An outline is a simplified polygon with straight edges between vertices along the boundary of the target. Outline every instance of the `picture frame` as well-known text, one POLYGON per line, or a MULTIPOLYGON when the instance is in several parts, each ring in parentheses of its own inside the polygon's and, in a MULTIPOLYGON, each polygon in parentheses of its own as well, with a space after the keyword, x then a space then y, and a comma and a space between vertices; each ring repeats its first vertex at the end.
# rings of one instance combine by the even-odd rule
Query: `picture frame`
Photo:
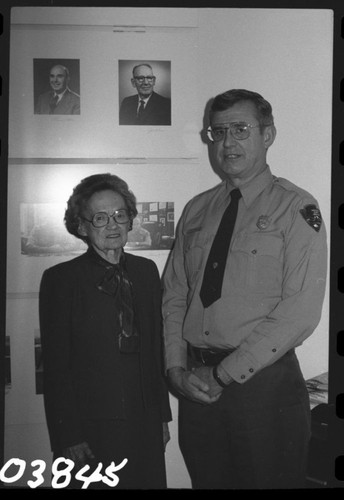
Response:
POLYGON ((137 34, 127 31, 121 32, 101 29, 81 30, 72 26, 60 36, 58 27, 36 24, 34 28, 14 25, 11 32, 10 61, 10 77, 11 83, 9 127, 9 156, 15 158, 73 158, 82 161, 89 157, 101 159, 114 157, 118 161, 130 158, 151 159, 172 158, 197 159, 203 149, 198 122, 196 118, 199 113, 197 106, 196 49, 197 36, 195 28, 168 28, 141 33, 140 43, 137 43, 137 34), (131 84, 129 78, 132 64, 149 61, 157 72, 157 89, 171 100, 171 125, 124 126, 119 123, 120 100, 131 84), (70 84, 73 91, 80 94, 80 114, 37 114, 33 105, 37 100, 52 63, 69 65, 73 79, 70 84), (101 53, 94 48, 101 45, 101 53), (135 141, 133 141, 133 126, 135 131, 135 141), (23 80, 22 73, 29 76, 23 80))
MULTIPOLYGON (((11 165, 9 172, 9 186, 8 225, 14 229, 8 231, 8 241, 7 264, 8 268, 7 293, 11 296, 38 295, 41 279, 45 270, 61 262, 75 258, 88 250, 85 242, 68 233, 64 223, 64 218, 67 202, 74 188, 83 178, 96 173, 110 172, 127 181, 130 188, 136 196, 138 215, 133 223, 134 227, 128 234, 128 243, 124 248, 126 252, 133 253, 143 252, 144 256, 153 259, 161 273, 174 242, 175 232, 174 213, 177 202, 179 207, 186 201, 187 192, 182 200, 169 201, 170 192, 167 186, 161 184, 161 190, 151 183, 152 176, 158 179, 165 175, 161 165, 145 165, 145 176, 142 176, 142 165, 105 165, 100 164, 60 165, 25 164, 23 165, 11 165), (149 232, 149 238, 145 244, 142 236, 135 238, 137 222, 142 226, 142 232, 149 232)), ((170 184, 176 192, 178 179, 170 184)), ((183 169, 188 170, 187 164, 183 169)))

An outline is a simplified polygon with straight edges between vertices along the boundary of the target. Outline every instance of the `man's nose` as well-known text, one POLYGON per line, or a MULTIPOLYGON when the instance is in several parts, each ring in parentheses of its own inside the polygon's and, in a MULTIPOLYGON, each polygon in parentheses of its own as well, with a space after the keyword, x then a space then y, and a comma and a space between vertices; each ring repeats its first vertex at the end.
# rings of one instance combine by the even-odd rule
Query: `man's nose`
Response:
POLYGON ((230 145, 236 144, 236 140, 233 136, 230 128, 226 128, 228 129, 225 129, 225 136, 223 142, 224 146, 227 147, 232 146, 230 145))

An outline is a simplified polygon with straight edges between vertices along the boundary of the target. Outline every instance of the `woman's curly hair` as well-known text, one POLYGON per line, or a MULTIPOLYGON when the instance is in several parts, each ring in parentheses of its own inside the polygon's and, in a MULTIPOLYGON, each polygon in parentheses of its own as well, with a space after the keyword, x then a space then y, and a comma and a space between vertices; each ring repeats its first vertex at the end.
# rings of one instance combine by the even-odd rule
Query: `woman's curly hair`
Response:
POLYGON ((87 243, 87 237, 80 235, 78 230, 81 219, 87 207, 87 204, 92 195, 99 191, 110 190, 122 196, 125 202, 130 218, 130 230, 132 227, 132 222, 138 213, 136 207, 136 199, 126 182, 117 176, 109 173, 91 175, 85 178, 75 187, 67 203, 67 208, 65 212, 64 221, 68 232, 87 243))

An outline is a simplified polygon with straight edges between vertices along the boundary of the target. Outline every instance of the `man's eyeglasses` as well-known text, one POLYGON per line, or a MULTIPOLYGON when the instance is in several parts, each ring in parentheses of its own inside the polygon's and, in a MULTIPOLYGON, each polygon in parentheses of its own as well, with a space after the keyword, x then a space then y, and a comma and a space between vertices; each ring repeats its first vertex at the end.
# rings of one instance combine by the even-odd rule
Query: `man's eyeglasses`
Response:
POLYGON ((135 76, 134 78, 137 82, 141 84, 146 80, 150 83, 154 82, 156 78, 155 76, 135 76))
POLYGON ((98 228, 103 227, 109 224, 110 218, 114 219, 116 223, 120 224, 124 224, 129 222, 130 218, 127 209, 121 209, 116 211, 111 215, 109 215, 105 212, 99 212, 94 215, 91 220, 83 217, 83 219, 91 223, 94 227, 98 228))
POLYGON ((233 137, 238 140, 243 140, 247 139, 250 135, 250 129, 260 127, 260 125, 253 125, 243 122, 231 122, 233 123, 225 124, 226 126, 217 127, 211 128, 213 127, 208 127, 207 131, 207 135, 209 139, 213 142, 218 142, 224 140, 226 136, 228 129, 233 137))

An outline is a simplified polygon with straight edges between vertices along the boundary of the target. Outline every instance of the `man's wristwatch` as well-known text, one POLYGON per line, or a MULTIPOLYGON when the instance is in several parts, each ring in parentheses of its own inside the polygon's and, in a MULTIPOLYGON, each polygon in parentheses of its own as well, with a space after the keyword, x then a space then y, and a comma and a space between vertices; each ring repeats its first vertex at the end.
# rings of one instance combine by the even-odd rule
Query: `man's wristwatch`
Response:
POLYGON ((221 387, 226 388, 227 386, 221 379, 218 374, 217 371, 217 367, 216 364, 213 368, 212 373, 213 371, 213 376, 216 381, 221 387))

